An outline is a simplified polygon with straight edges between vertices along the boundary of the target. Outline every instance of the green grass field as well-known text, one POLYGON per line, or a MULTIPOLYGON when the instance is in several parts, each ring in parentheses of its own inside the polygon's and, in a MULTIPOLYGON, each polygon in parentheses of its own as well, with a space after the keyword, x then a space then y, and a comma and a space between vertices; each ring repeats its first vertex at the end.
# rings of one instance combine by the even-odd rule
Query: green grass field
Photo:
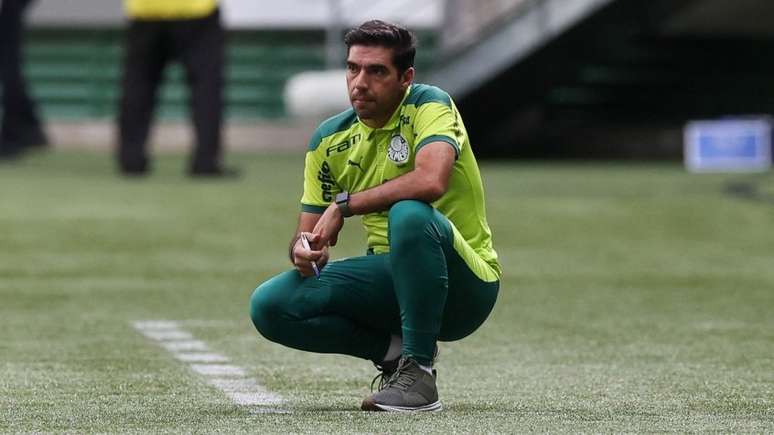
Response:
MULTIPOLYGON (((230 155, 246 173, 237 182, 193 181, 183 176, 183 156, 160 156, 153 176, 141 180, 116 177, 109 155, 96 153, 60 152, 34 155, 0 170, 0 432, 316 432, 426 433, 557 432, 774 432, 774 175, 689 175, 678 165, 482 163, 490 222, 505 272, 498 305, 482 329, 461 342, 440 344, 439 386, 444 412, 416 415, 372 414, 357 410, 374 373, 370 363, 341 356, 306 354, 266 342, 254 331, 248 316, 248 298, 259 281, 287 268, 286 243, 296 224, 302 155, 230 155), (175 320, 271 391, 287 399, 283 413, 257 413, 237 405, 171 354, 133 329, 131 322, 150 319, 175 320), (743 181, 757 185, 758 200, 726 195, 726 183, 743 181)), ((334 257, 362 254, 365 240, 358 222, 349 222, 334 257)))

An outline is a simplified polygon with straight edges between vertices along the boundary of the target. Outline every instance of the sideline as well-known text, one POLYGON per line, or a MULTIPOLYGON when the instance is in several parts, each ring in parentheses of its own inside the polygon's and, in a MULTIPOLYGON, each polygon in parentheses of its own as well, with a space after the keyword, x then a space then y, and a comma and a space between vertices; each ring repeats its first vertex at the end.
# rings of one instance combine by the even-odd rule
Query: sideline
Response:
POLYGON ((168 351, 178 360, 188 365, 192 371, 204 377, 208 384, 216 388, 226 395, 234 403, 240 406, 249 407, 251 412, 260 413, 288 413, 289 411, 274 407, 286 402, 282 397, 269 391, 254 379, 247 376, 246 371, 241 367, 231 364, 229 358, 221 354, 212 352, 205 342, 196 339, 191 333, 181 328, 179 322, 166 320, 133 321, 132 325, 139 333, 168 351))

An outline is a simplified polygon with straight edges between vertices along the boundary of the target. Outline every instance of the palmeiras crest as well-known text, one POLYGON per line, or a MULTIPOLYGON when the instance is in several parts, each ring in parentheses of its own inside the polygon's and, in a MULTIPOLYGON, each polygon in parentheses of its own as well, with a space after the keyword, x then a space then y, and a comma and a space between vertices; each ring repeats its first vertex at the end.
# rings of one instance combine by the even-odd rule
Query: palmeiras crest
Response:
POLYGON ((409 150, 408 143, 404 137, 399 134, 395 134, 391 139, 387 151, 389 159, 393 162, 397 164, 402 164, 406 163, 409 159, 409 150))

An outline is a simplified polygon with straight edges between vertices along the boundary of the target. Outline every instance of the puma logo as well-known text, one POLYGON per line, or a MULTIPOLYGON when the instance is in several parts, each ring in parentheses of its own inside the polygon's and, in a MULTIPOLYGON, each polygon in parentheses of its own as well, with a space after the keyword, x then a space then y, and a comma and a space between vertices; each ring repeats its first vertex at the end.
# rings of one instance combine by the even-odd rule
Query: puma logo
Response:
MULTIPOLYGON (((358 168, 363 172, 365 172, 364 168, 362 167, 360 162, 356 162, 352 160, 348 159, 347 162, 348 165, 357 167, 358 168)), ((362 160, 362 156, 360 160, 361 162, 362 160)))

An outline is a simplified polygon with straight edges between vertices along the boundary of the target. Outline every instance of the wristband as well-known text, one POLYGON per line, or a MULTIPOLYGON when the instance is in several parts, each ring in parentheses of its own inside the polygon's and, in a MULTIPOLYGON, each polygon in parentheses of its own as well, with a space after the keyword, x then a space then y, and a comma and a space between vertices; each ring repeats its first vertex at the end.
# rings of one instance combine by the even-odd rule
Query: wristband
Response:
POLYGON ((335 198, 335 202, 337 205, 343 217, 345 218, 353 216, 353 214, 349 206, 350 196, 349 192, 345 191, 337 194, 335 198))

